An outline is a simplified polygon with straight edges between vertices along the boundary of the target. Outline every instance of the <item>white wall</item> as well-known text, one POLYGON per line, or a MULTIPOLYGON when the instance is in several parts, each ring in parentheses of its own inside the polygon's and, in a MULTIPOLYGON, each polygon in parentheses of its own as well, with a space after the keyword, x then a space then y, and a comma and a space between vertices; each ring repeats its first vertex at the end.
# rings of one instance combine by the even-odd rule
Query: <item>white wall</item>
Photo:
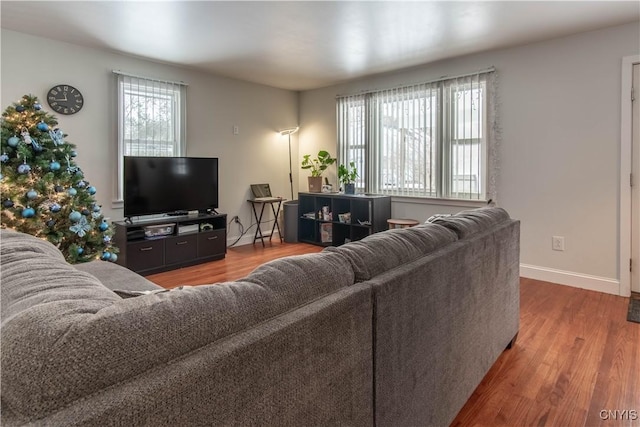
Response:
MULTIPOLYGON (((3 29, 1 33, 1 102, 2 110, 26 94, 33 94, 39 97, 46 110, 51 112, 46 102, 46 91, 56 84, 67 83, 79 89, 84 95, 85 105, 79 113, 71 116, 58 115, 60 128, 69 135, 66 140, 77 145, 78 156, 77 161, 88 179, 98 190, 96 196, 106 216, 114 220, 122 219, 122 210, 112 208, 117 123, 116 119, 115 85, 112 70, 118 70, 139 75, 187 83, 187 156, 220 157, 220 211, 232 216, 238 215, 246 227, 253 221, 247 201, 250 183, 269 182, 275 194, 290 197, 288 177, 288 146, 285 138, 277 134, 277 130, 298 125, 298 93, 210 75, 179 67, 142 60, 134 57, 63 43, 3 29), (233 135, 233 125, 239 126, 239 135, 233 135)), ((229 229, 229 240, 235 240, 239 227, 232 225, 229 229)), ((297 158, 297 143, 293 143, 293 156, 297 158)), ((294 169, 294 180, 297 185, 298 168, 294 169)), ((297 141, 297 135, 293 135, 293 142, 297 141)))
MULTIPOLYGON (((300 93, 300 153, 315 153, 320 146, 336 153, 335 95, 432 80, 445 75, 461 74, 495 66, 499 75, 500 121, 502 127, 501 158, 497 203, 509 211, 512 217, 521 220, 521 249, 522 275, 618 294, 619 187, 619 165, 621 82, 621 60, 625 56, 640 52, 640 23, 634 23, 518 47, 473 55, 321 89, 300 93), (551 236, 565 236, 567 250, 560 252, 551 249, 551 236)), ((393 202, 393 216, 424 219, 436 212, 456 212, 464 207, 393 202)), ((299 186, 305 188, 305 176, 301 173, 299 186)))

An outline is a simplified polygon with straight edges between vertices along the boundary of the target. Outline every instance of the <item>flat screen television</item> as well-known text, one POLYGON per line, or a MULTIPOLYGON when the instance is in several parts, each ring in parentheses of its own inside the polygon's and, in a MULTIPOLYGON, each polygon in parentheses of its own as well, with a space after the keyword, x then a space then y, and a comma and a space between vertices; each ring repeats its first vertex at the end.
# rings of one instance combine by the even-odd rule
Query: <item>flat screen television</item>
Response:
POLYGON ((156 157, 124 156, 124 216, 128 218, 138 216, 157 214, 171 214, 178 215, 197 210, 203 213, 218 208, 219 185, 218 176, 218 158, 182 157, 156 157))

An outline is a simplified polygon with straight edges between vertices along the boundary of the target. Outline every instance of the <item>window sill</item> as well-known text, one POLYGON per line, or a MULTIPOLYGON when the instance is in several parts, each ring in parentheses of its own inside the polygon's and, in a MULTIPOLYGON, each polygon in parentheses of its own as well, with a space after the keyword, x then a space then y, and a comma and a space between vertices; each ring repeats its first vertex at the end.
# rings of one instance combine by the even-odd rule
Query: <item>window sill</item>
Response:
POLYGON ((483 200, 469 200, 451 199, 435 198, 419 197, 397 196, 392 196, 392 202, 399 203, 417 204, 428 205, 450 206, 474 208, 485 206, 487 205, 487 201, 483 200))

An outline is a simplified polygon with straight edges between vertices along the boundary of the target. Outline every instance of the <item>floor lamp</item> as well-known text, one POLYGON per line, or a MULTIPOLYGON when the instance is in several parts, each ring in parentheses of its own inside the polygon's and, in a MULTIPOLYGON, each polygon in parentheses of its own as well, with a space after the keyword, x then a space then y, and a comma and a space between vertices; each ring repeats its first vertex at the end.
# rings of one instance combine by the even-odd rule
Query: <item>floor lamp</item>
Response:
POLYGON ((296 128, 292 128, 279 131, 280 135, 284 136, 288 136, 289 159, 289 170, 290 168, 289 176, 291 192, 291 200, 295 199, 294 198, 293 192, 292 169, 291 143, 291 135, 295 133, 299 130, 299 127, 294 127, 296 128))

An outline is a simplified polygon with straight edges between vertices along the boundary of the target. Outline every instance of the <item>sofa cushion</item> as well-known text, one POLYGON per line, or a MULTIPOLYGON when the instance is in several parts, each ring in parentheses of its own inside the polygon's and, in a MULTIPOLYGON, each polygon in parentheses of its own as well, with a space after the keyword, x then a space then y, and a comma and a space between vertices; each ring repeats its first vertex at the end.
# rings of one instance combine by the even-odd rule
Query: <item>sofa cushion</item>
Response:
POLYGON ((423 224, 412 228, 395 229, 373 234, 359 241, 351 242, 341 246, 326 248, 324 252, 339 253, 349 260, 355 273, 355 280, 359 282, 368 280, 384 272, 428 254, 456 240, 456 234, 441 225, 423 224))
POLYGON ((18 252, 25 251, 38 253, 52 257, 64 261, 64 256, 55 246, 46 240, 9 229, 0 229, 0 239, 2 242, 4 250, 14 252, 18 252))
POLYGON ((485 231, 493 226, 509 219, 509 215, 504 209, 497 207, 484 207, 475 209, 462 211, 452 216, 437 218, 432 223, 441 225, 455 232, 460 239, 467 238, 475 234, 485 231))
POLYGON ((154 283, 126 268, 111 262, 98 260, 79 264, 74 264, 75 268, 81 271, 87 272, 95 277, 106 287, 111 290, 144 291, 150 291, 157 290, 162 288, 154 283))
POLYGON ((2 249, 2 299, 3 309, 2 336, 3 408, 24 419, 40 418, 77 400, 120 383, 124 383, 144 372, 169 363, 176 363, 188 354, 228 336, 306 304, 353 283, 353 272, 348 262, 337 254, 312 254, 274 261, 258 268, 244 281, 184 288, 178 292, 164 292, 123 299, 99 283, 96 278, 64 262, 33 252, 23 251, 18 258, 2 249))

